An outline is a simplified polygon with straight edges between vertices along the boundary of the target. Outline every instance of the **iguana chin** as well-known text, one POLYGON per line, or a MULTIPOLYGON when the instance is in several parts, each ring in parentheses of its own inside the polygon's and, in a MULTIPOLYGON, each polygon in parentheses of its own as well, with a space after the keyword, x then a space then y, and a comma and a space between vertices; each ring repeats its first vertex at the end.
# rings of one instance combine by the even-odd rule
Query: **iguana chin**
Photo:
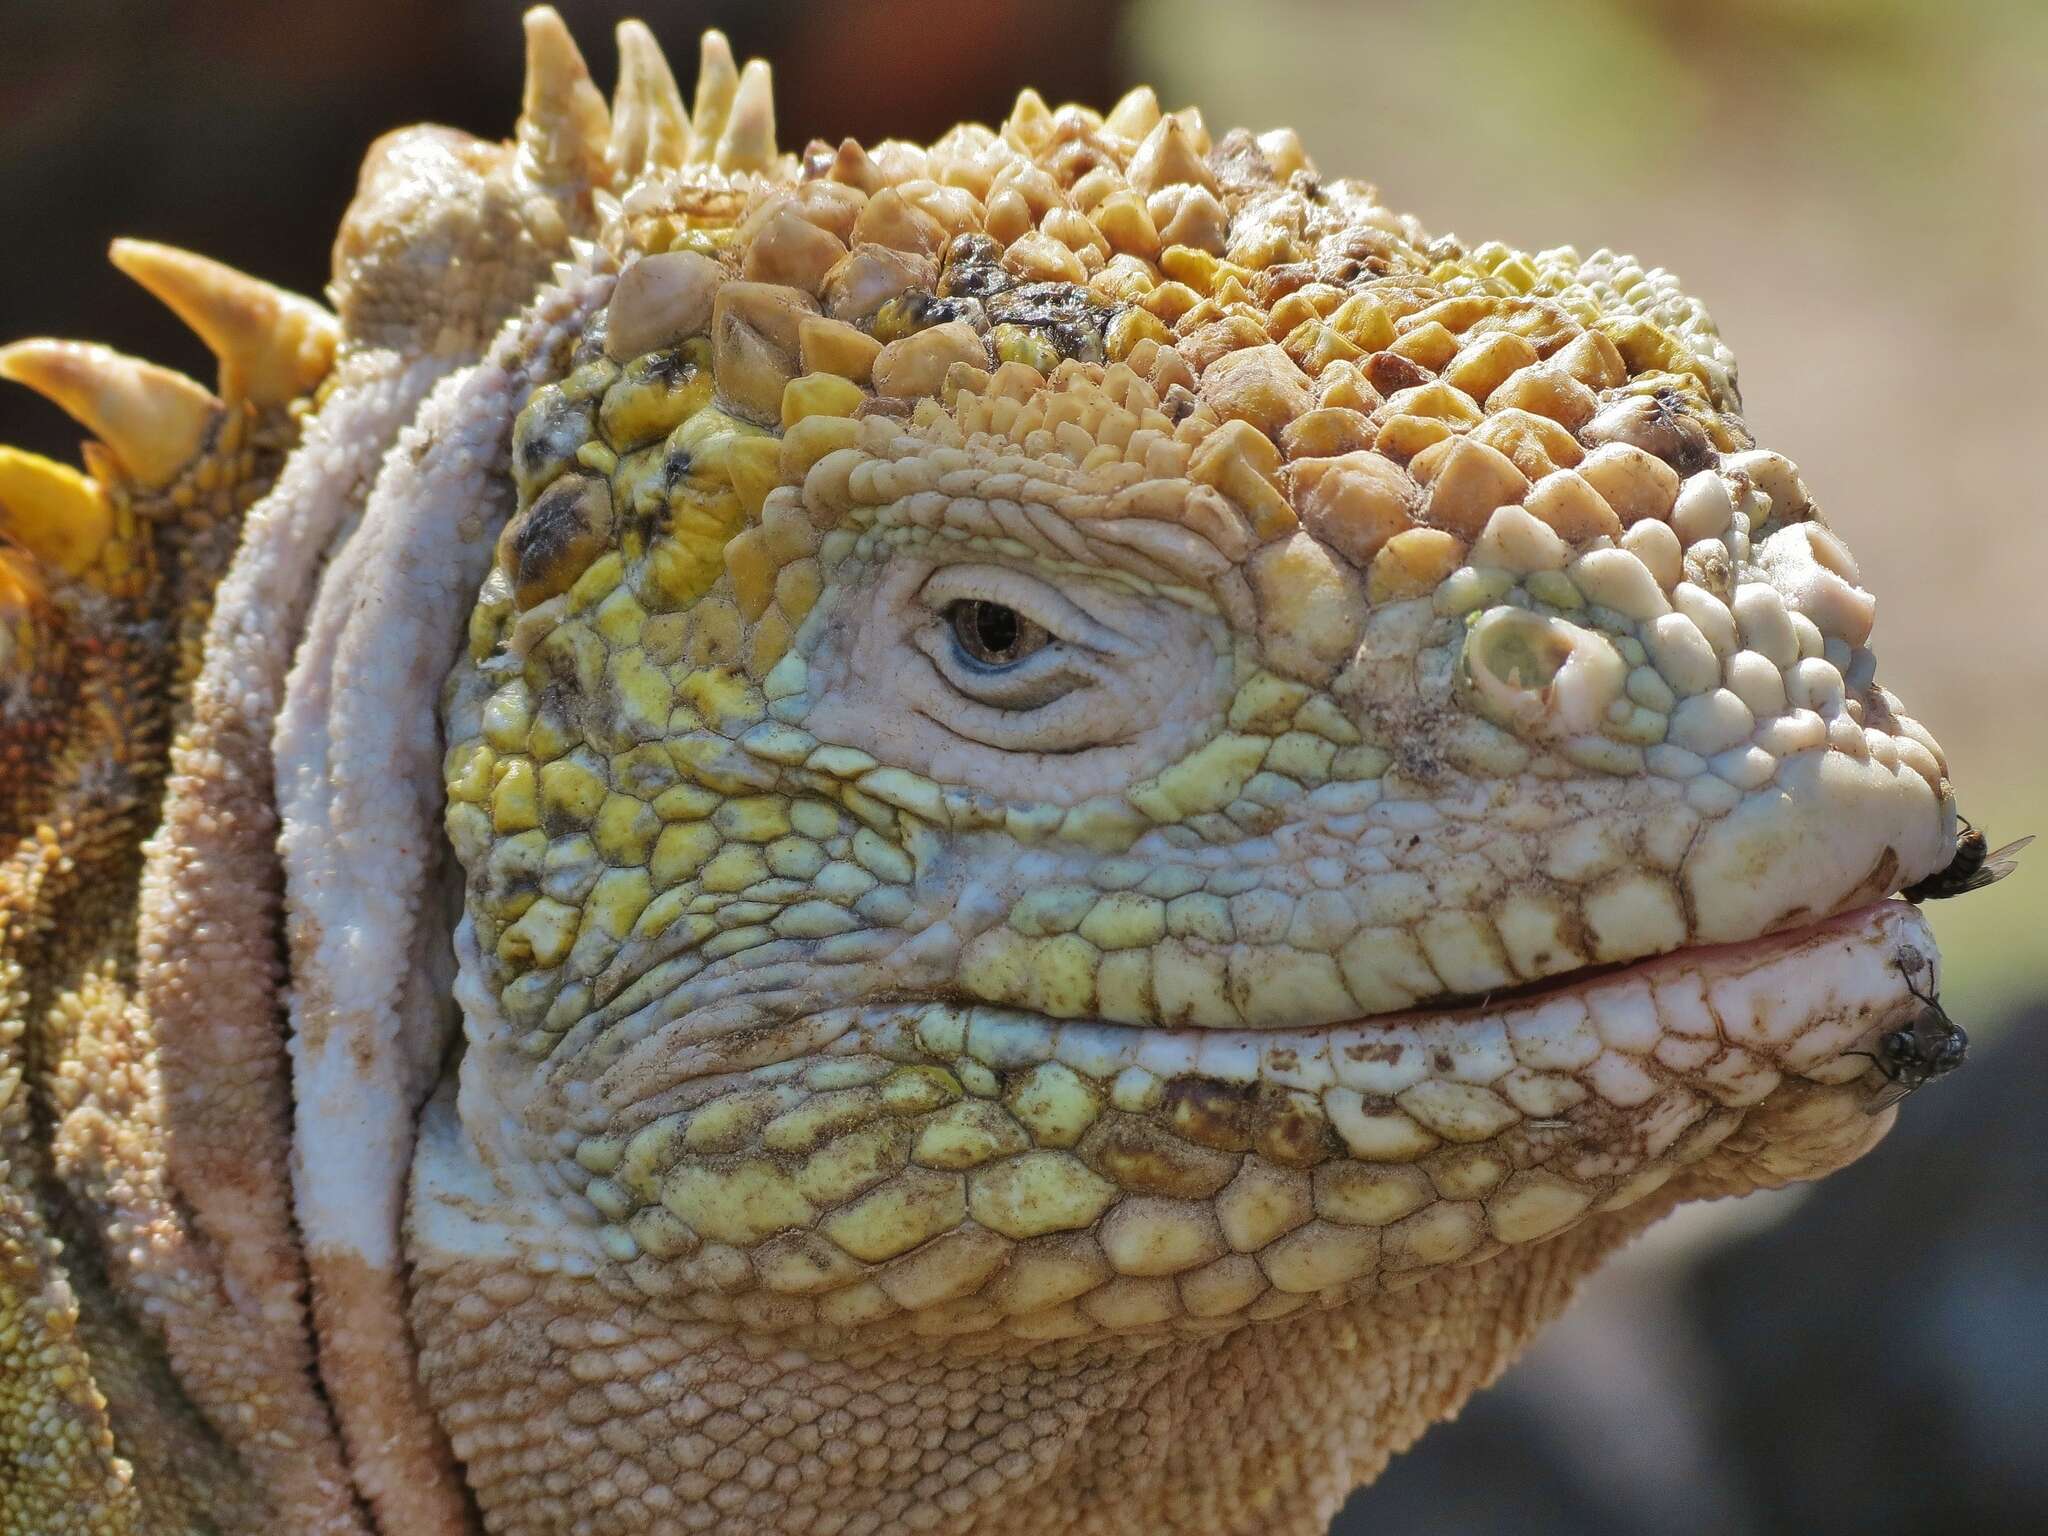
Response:
POLYGON ((417 127, 377 143, 337 238, 330 310, 177 250, 123 241, 113 256, 220 354, 218 391, 96 346, 27 340, 0 364, 86 425, 85 471, 0 453, 0 1000, 0 1422, 3 1531, 348 1533, 1313 1532, 1396 1451, 1499 1372, 1601 1256, 1677 1203, 1824 1175, 1878 1138, 1876 1042, 1917 1018, 1936 952, 1916 910, 1886 897, 1950 863, 1957 823, 1941 749, 1873 678, 1872 597, 1789 461, 1752 444, 1727 347, 1669 275, 1618 256, 1436 239, 1356 181, 1324 179, 1291 132, 1222 134, 1139 88, 1104 114, 1023 94, 999 130, 778 151, 768 72, 708 33, 691 113, 649 32, 627 23, 609 108, 553 11, 532 12, 525 111, 509 144, 417 127))

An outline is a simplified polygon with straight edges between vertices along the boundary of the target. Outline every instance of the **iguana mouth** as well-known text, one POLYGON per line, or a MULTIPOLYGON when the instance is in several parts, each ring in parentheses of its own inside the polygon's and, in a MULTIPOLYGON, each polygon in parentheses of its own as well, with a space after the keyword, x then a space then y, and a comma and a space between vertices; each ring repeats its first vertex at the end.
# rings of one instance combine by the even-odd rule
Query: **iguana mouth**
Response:
POLYGON ((965 1057, 1000 1072, 1056 1060, 1104 1082, 1124 1070, 1243 1086, 1262 1082, 1311 1091, 1333 1087, 1390 1099, 1429 1077, 1483 1088, 1509 1078, 1508 1101, 1533 1117, 1560 1106, 1556 1093, 1529 1089, 1528 1074, 1588 1071, 1616 1088, 1632 1057, 1663 1075, 1704 1074, 1730 1104, 1751 1103, 1789 1074, 1828 1084, 1848 1083, 1870 1068, 1845 1054, 1879 1027, 1919 1006, 1908 983, 1937 963, 1933 936, 1916 906, 1891 898, 1747 941, 1689 946, 1641 959, 1587 967, 1480 996, 1449 997, 1428 1006, 1291 1029, 1216 1029, 1064 1019, 995 1006, 924 1002, 822 1011, 774 1045, 768 1032, 747 1031, 740 1060, 721 1060, 712 1045, 688 1077, 730 1084, 734 1075, 818 1057, 869 1053, 939 1061, 956 1034, 965 1057))

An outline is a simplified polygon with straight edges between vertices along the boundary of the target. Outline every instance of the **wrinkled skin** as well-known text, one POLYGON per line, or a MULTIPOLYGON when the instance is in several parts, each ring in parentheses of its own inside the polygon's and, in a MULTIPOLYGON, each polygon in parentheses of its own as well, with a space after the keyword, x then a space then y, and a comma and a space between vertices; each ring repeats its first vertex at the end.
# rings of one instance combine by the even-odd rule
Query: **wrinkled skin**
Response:
POLYGON ((1956 815, 1940 749, 1874 680, 1870 596, 1790 464, 1751 440, 1728 356, 1699 305, 1625 259, 1436 241, 1355 182, 1320 180, 1291 134, 1220 136, 1136 91, 1106 116, 1022 98, 1009 122, 917 146, 775 148, 767 75, 707 39, 693 122, 646 31, 627 27, 609 109, 552 12, 531 16, 527 108, 510 145, 412 129, 375 147, 337 243, 332 312, 160 247, 116 252, 222 353, 219 394, 107 352, 32 342, 0 358, 97 432, 90 475, 0 461, 4 798, 0 1438, 41 1447, 0 1494, 1 1531, 578 1532, 1319 1531, 1349 1491, 1506 1365, 1600 1257, 1676 1203, 1825 1175, 1882 1135, 1872 1043, 1918 1016, 1936 957, 1918 912, 1886 897, 1950 863, 1956 815))

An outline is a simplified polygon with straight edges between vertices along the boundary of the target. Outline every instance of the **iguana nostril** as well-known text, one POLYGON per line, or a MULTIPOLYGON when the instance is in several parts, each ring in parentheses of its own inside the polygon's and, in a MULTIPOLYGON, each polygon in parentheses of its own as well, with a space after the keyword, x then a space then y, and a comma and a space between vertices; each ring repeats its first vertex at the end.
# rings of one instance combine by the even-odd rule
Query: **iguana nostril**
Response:
POLYGON ((1513 606, 1499 606, 1473 620, 1465 642, 1465 669, 1482 713, 1515 731, 1578 732, 1599 729, 1610 705, 1622 696, 1628 666, 1605 636, 1513 606))
POLYGON ((1571 655, 1571 640, 1546 621, 1518 610, 1503 610, 1474 628, 1468 650, 1473 659, 1508 687, 1532 691, 1547 688, 1571 655))

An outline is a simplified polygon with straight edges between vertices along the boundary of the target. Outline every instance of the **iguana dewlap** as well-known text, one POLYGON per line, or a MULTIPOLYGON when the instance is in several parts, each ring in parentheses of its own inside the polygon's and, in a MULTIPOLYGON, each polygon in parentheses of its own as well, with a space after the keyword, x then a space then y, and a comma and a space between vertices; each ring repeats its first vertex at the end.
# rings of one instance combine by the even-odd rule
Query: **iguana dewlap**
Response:
POLYGON ((509 145, 421 127, 379 141, 339 232, 328 309, 167 247, 122 242, 114 257, 220 353, 218 391, 94 346, 29 340, 0 363, 85 423, 85 471, 0 451, 0 1532, 452 1533, 1319 1531, 1347 1492, 1503 1368, 1600 1256, 1678 1202, 1826 1174, 1882 1134, 1872 1043, 1916 1017, 1936 952, 1901 888, 1949 864, 1957 825, 1941 749, 1874 679, 1871 594, 1794 470, 1739 417, 1733 360, 1698 303, 1625 257, 1434 238, 1356 181, 1324 179, 1291 132, 1220 134, 1137 89, 1105 114, 1024 95, 1000 130, 779 151, 767 72, 709 33, 690 114, 650 33, 628 23, 609 108, 552 11, 531 13, 526 108, 509 145))

